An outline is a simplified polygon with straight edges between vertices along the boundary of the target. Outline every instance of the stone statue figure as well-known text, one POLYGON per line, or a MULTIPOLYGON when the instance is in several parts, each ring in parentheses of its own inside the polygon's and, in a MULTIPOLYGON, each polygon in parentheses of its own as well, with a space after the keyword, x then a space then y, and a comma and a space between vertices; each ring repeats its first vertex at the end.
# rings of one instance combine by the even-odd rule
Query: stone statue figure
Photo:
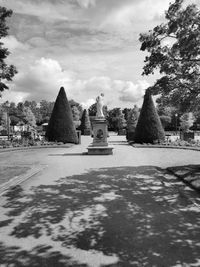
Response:
POLYGON ((103 109, 103 99, 104 95, 102 92, 101 95, 96 98, 96 107, 97 109, 96 118, 104 118, 103 109))

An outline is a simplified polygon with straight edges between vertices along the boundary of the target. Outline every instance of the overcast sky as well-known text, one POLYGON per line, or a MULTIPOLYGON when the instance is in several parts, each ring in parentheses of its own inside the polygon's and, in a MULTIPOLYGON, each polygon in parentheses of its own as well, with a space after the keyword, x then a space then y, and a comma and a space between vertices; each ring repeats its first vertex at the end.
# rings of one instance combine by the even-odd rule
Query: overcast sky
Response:
POLYGON ((11 52, 7 62, 16 66, 18 71, 8 91, 3 93, 1 102, 8 100, 18 102, 26 99, 39 101, 43 99, 54 101, 61 86, 65 88, 68 99, 72 99, 87 106, 93 103, 96 96, 102 92, 105 94, 105 102, 110 107, 133 107, 135 103, 140 105, 145 89, 155 81, 156 77, 149 77, 141 76, 145 53, 140 51, 139 33, 145 32, 164 21, 164 12, 168 7, 171 0, 0 0, 0 5, 12 9, 14 13, 8 21, 10 29, 9 34, 3 41, 5 45, 11 52))

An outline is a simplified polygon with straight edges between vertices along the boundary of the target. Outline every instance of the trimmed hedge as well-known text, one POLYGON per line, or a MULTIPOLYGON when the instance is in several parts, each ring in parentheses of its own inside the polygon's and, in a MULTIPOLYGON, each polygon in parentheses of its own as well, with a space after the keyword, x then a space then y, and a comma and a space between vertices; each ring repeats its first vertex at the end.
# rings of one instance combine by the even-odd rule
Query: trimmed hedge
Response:
POLYGON ((134 142, 137 143, 159 143, 165 140, 165 134, 159 117, 153 102, 153 100, 149 90, 146 90, 146 91, 143 104, 138 121, 135 132, 134 142))
POLYGON ((85 135, 85 133, 87 133, 86 135, 90 135, 91 125, 89 115, 87 110, 85 108, 82 115, 80 129, 82 134, 85 135))
POLYGON ((73 120, 72 111, 67 99, 66 93, 65 92, 64 87, 61 87, 58 95, 56 99, 49 123, 47 128, 46 135, 45 135, 48 141, 68 143, 73 143, 77 144, 78 143, 78 139, 76 131, 73 120))

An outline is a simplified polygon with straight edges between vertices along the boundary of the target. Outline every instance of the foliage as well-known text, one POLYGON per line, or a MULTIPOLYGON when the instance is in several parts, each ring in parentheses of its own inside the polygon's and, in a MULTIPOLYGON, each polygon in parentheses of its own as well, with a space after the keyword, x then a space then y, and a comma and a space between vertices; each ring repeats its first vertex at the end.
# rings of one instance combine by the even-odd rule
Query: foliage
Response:
POLYGON ((153 100, 149 90, 146 90, 145 97, 144 95, 144 100, 140 114, 136 128, 135 133, 134 141, 137 143, 151 143, 160 142, 164 140, 165 138, 165 134, 159 117, 153 102, 153 100))
POLYGON ((130 109, 129 113, 126 115, 128 115, 127 120, 127 124, 126 137, 128 141, 134 141, 135 131, 139 116, 139 108, 135 105, 133 109, 130 109))
POLYGON ((184 113, 180 118, 180 128, 185 132, 189 131, 190 127, 193 125, 194 121, 194 116, 192 112, 188 112, 190 113, 184 113))
POLYGON ((87 109, 84 109, 82 116, 81 121, 80 129, 82 134, 84 134, 84 130, 89 130, 91 129, 91 125, 89 115, 87 109))
POLYGON ((7 112, 3 112, 1 115, 1 125, 4 130, 7 130, 10 125, 11 122, 9 117, 8 116, 7 112))
POLYGON ((48 122, 52 113, 53 108, 54 106, 54 102, 49 102, 45 100, 41 100, 43 101, 40 101, 40 112, 42 119, 42 123, 48 122))
POLYGON ((78 140, 75 128, 73 121, 72 113, 70 105, 69 105, 65 91, 63 87, 61 87, 54 106, 49 123, 47 128, 46 135, 48 141, 56 141, 66 143, 78 143, 78 140))
POLYGON ((24 120, 26 121, 26 124, 32 127, 35 127, 36 125, 36 120, 34 115, 30 108, 25 106, 23 109, 24 120))
MULTIPOLYGON (((12 81, 12 79, 17 72, 16 68, 12 65, 7 65, 5 62, 5 61, 7 57, 10 53, 7 48, 4 48, 2 42, 0 42, 0 92, 5 91, 3 90, 8 89, 8 86, 4 83, 7 82, 12 81)), ((0 7, 0 39, 7 36, 8 34, 8 27, 6 24, 6 19, 12 15, 12 10, 9 10, 4 7, 0 7)))
POLYGON ((77 106, 76 107, 75 105, 71 107, 73 118, 74 123, 76 128, 78 128, 79 127, 81 122, 80 121, 80 112, 77 106))
POLYGON ((108 111, 107 119, 108 121, 108 126, 110 130, 117 131, 120 129, 122 129, 126 126, 126 122, 124 116, 124 115, 121 110, 120 108, 114 108, 108 111))
MULTIPOLYGON (((29 108, 33 114, 34 114, 37 125, 40 125, 49 121, 53 109, 54 103, 54 102, 43 100, 38 103, 35 100, 31 101, 25 100, 24 102, 20 102, 16 104, 17 103, 7 101, 3 103, 0 105, 0 109, 2 112, 8 110, 11 120, 11 125, 16 125, 19 121, 24 120, 24 109, 29 108)), ((82 106, 76 102, 72 100, 72 102, 70 101, 74 110, 78 108, 77 114, 78 112, 81 114, 82 106)), ((79 118, 78 121, 80 119, 80 115, 79 114, 79 118)))
MULTIPOLYGON (((97 110, 96 103, 95 103, 91 105, 88 110, 89 114, 89 116, 96 116, 97 110)), ((104 105, 103 108, 103 113, 106 118, 108 113, 107 106, 104 105)))
POLYGON ((170 125, 171 121, 171 117, 169 116, 164 115, 160 116, 160 118, 162 125, 164 129, 168 126, 170 125))
POLYGON ((122 112, 123 112, 125 120, 128 121, 129 112, 131 111, 131 108, 124 108, 122 112))
POLYGON ((117 126, 118 130, 123 129, 125 128, 127 124, 123 113, 122 112, 120 108, 119 113, 117 120, 117 126))
POLYGON ((127 131, 130 132, 135 132, 135 130, 139 116, 139 109, 136 104, 133 109, 132 108, 128 114, 127 125, 127 131))
POLYGON ((82 108, 81 104, 80 104, 72 99, 70 101, 69 99, 69 104, 73 110, 73 107, 75 107, 79 110, 79 114, 81 118, 83 112, 83 108, 82 108))
POLYGON ((168 10, 165 15, 166 23, 157 26, 152 30, 147 33, 141 34, 139 39, 142 44, 140 50, 148 52, 148 56, 146 56, 143 75, 155 74, 154 73, 157 68, 162 76, 150 89, 154 95, 160 95, 158 101, 163 103, 163 105, 169 104, 176 107, 181 111, 193 110, 199 106, 200 102, 200 37, 200 12, 195 4, 186 6, 188 7, 183 7, 184 0, 175 0, 174 3, 171 3, 168 10))

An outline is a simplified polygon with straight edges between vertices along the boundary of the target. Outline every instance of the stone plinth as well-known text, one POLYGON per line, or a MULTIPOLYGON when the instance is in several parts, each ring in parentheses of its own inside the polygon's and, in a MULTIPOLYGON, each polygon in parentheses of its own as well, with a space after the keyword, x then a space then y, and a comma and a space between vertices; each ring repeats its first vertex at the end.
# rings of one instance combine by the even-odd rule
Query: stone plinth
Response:
POLYGON ((108 135, 107 123, 105 119, 106 118, 98 118, 93 121, 93 141, 91 145, 87 148, 88 150, 88 154, 91 155, 109 155, 113 154, 112 149, 113 151, 113 147, 109 147, 107 139, 108 135))

